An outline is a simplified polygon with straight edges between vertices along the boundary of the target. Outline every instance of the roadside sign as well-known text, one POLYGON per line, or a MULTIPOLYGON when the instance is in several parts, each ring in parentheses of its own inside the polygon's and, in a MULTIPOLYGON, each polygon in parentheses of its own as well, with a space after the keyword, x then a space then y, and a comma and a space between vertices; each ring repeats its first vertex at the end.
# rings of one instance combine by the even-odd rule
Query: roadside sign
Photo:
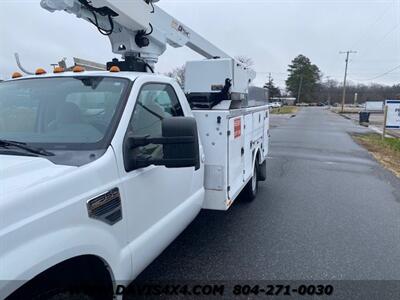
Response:
POLYGON ((391 129, 400 129, 400 100, 388 100, 386 101, 387 111, 386 128, 391 129))

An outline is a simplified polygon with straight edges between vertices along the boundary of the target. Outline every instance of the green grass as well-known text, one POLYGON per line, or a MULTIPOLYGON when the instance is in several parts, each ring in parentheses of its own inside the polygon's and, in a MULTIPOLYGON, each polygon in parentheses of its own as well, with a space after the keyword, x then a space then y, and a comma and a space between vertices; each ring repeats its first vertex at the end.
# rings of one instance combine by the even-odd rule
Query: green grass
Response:
POLYGON ((284 106, 280 108, 274 108, 270 110, 271 114, 294 114, 298 112, 298 107, 292 106, 284 106))
POLYGON ((388 148, 397 152, 400 152, 400 139, 396 138, 388 138, 382 139, 382 136, 378 134, 372 133, 371 134, 359 135, 355 136, 359 139, 365 142, 367 142, 380 147, 388 148))
POLYGON ((398 138, 386 138, 384 142, 383 143, 387 145, 393 149, 394 150, 400 152, 400 139, 398 138))
POLYGON ((378 134, 374 134, 357 134, 352 136, 358 143, 366 148, 380 163, 399 177, 400 177, 400 138, 388 138, 382 139, 382 136, 378 134))
POLYGON ((345 107, 343 112, 342 113, 341 107, 332 107, 331 110, 332 111, 339 114, 358 114, 360 112, 361 108, 353 108, 345 107))

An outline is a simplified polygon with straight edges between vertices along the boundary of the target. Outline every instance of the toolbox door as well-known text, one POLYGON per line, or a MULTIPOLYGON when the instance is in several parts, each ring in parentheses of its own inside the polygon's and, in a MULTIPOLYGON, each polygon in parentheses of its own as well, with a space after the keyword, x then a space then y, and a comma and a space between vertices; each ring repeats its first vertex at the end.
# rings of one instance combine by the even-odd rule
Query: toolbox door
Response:
POLYGON ((244 182, 244 155, 245 151, 244 146, 244 116, 238 116, 229 119, 228 154, 229 152, 228 159, 229 159, 228 164, 228 195, 231 200, 235 197, 242 187, 244 182))

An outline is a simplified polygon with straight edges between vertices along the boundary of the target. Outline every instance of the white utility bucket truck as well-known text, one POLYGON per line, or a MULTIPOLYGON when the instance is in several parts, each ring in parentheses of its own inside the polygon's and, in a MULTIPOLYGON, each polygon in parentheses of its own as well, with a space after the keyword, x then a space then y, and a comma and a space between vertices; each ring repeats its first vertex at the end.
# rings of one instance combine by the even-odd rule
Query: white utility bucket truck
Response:
POLYGON ((50 12, 64 11, 90 22, 103 34, 110 38, 113 53, 122 55, 122 60, 115 59, 107 63, 107 71, 88 72, 79 66, 69 73, 57 66, 50 74, 39 68, 31 77, 15 72, 12 79, 0 83, 0 298, 21 299, 112 299, 117 284, 129 284, 187 227, 202 209, 228 210, 240 193, 250 201, 256 197, 258 182, 266 179, 269 132, 269 114, 264 90, 248 87, 255 76, 253 72, 156 6, 152 0, 41 0, 41 6, 50 12), (205 60, 187 62, 186 79, 184 92, 174 79, 152 73, 159 56, 163 54, 167 46, 178 47, 186 46, 205 57, 205 60), (85 287, 88 282, 98 285, 97 293, 85 287))

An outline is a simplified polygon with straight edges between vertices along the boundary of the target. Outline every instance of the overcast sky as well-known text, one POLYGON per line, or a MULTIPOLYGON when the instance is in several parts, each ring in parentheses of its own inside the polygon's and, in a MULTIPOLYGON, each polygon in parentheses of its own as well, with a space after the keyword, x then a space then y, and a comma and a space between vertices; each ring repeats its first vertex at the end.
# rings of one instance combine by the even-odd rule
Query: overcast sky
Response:
MULTIPOLYGON (((291 60, 299 54, 304 54, 319 66, 324 75, 342 82, 344 70, 344 57, 338 51, 357 50, 358 54, 352 55, 349 68, 349 78, 353 81, 367 84, 373 82, 388 84, 400 83, 400 0, 241 0, 160 0, 159 6, 233 56, 242 55, 251 57, 255 63, 254 67, 258 73, 256 84, 263 84, 271 71, 275 81, 282 87, 287 76, 287 67, 291 60), (398 66, 399 68, 388 74, 382 75, 398 66)), ((40 0, 0 0, 0 77, 7 78, 17 69, 13 55, 14 51, 19 53, 24 66, 29 69, 44 67, 50 69, 49 65, 58 61, 63 57, 68 57, 67 63, 72 64, 72 57, 79 57, 103 63, 114 57, 107 37, 101 36, 92 25, 60 11, 52 14, 40 8, 40 0)), ((188 60, 201 58, 187 49, 169 49, 160 59, 157 71, 166 72, 188 60)))

